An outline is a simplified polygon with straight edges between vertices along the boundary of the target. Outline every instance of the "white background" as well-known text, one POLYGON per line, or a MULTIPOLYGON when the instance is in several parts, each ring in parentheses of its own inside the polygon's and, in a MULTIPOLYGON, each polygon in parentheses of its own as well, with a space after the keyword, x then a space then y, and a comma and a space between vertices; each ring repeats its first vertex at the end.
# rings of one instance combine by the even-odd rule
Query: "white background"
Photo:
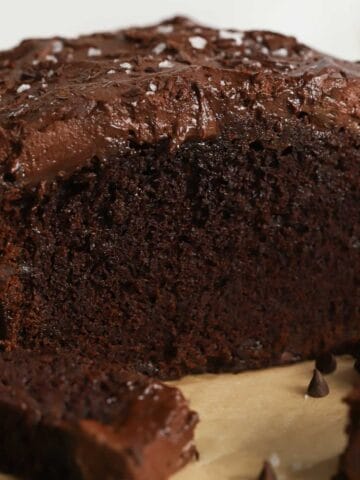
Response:
POLYGON ((125 26, 154 22, 176 14, 183 14, 191 16, 201 22, 220 27, 233 27, 241 29, 269 29, 296 35, 303 41, 324 51, 349 59, 360 59, 360 0, 125 0, 0 0, 0 49, 8 48, 25 37, 37 36, 72 35, 100 30, 115 29, 125 26))

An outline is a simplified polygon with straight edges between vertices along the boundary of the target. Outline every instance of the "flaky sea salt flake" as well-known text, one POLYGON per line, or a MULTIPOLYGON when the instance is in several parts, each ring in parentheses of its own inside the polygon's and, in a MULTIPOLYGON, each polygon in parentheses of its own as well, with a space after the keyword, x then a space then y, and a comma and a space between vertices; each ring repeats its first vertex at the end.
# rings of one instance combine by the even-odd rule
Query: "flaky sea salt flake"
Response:
POLYGON ((159 68, 171 68, 175 65, 170 61, 168 60, 164 60, 162 61, 158 64, 159 68))
POLYGON ((280 48, 278 49, 273 51, 272 54, 276 56, 283 57, 287 57, 288 55, 289 54, 287 49, 285 48, 280 48))
POLYGON ((219 38, 221 39, 228 40, 232 40, 234 41, 236 45, 241 45, 244 37, 244 32, 225 30, 220 30, 219 33, 219 38))
POLYGON ((155 92, 157 91, 157 85, 155 83, 151 82, 150 81, 149 87, 150 91, 155 92))
POLYGON ((157 27, 157 31, 162 34, 168 34, 173 32, 174 30, 174 29, 173 25, 167 24, 169 25, 161 25, 157 27))
POLYGON ((161 54, 166 48, 166 44, 163 42, 160 43, 156 46, 153 48, 153 53, 155 53, 157 55, 161 54))
POLYGON ((124 69, 128 69, 128 70, 132 69, 132 65, 128 62, 124 62, 120 64, 120 67, 124 69))
POLYGON ((46 61, 54 63, 58 63, 58 59, 53 55, 46 55, 45 60, 46 58, 46 61))
POLYGON ((27 84, 24 84, 20 85, 17 89, 17 93, 22 93, 30 89, 31 87, 31 85, 27 84))
POLYGON ((102 50, 98 48, 90 47, 88 50, 88 56, 91 57, 97 57, 102 55, 102 50))
POLYGON ((56 40, 52 42, 52 52, 55 53, 59 53, 63 50, 64 46, 63 42, 59 40, 56 40))
POLYGON ((196 49, 200 49, 200 50, 205 48, 207 44, 207 40, 204 38, 200 36, 193 36, 189 38, 189 41, 192 47, 196 49))

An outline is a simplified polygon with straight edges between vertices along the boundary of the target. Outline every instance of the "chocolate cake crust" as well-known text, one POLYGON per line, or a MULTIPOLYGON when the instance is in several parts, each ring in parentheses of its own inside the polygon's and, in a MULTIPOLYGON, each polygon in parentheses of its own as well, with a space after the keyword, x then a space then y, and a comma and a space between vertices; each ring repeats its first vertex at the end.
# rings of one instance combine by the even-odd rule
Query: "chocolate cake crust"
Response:
POLYGON ((0 355, 1 374, 0 379, 0 471, 31 479, 65 479, 87 480, 120 478, 126 480, 138 479, 145 480, 164 480, 192 459, 195 451, 193 443, 193 431, 197 421, 196 413, 190 411, 186 402, 178 390, 123 370, 104 360, 90 360, 75 352, 65 354, 47 353, 38 354, 20 350, 0 355))
POLYGON ((321 54, 288 37, 267 32, 243 32, 208 29, 179 17, 154 27, 124 30, 114 34, 100 34, 74 39, 29 40, 0 56, 0 167, 2 174, 0 189, 0 342, 6 350, 19 346, 39 350, 45 347, 71 349, 79 345, 91 354, 100 353, 147 374, 168 378, 191 373, 246 370, 297 361, 331 351, 344 352, 360 339, 359 304, 359 177, 360 153, 359 110, 360 66, 321 54))

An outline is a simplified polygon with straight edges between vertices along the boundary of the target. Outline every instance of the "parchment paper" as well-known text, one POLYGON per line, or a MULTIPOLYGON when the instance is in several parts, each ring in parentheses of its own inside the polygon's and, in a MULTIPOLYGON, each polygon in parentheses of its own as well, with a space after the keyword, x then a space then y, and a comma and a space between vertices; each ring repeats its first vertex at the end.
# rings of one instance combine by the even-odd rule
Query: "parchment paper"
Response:
POLYGON ((201 419, 197 432, 197 443, 200 453, 200 459, 175 476, 173 480, 256 480, 265 459, 271 460, 275 467, 279 480, 329 480, 336 471, 339 453, 344 449, 346 440, 344 430, 347 419, 347 409, 342 400, 348 393, 358 376, 353 369, 353 360, 349 358, 341 358, 337 372, 327 377, 331 391, 328 397, 320 399, 306 398, 305 394, 315 363, 309 362, 289 367, 232 375, 188 377, 177 383, 184 393, 191 400, 191 406, 200 413, 201 419))
MULTIPOLYGON (((322 399, 305 398, 306 389, 312 374, 313 361, 289 367, 231 375, 209 375, 186 378, 176 383, 190 400, 193 408, 199 412, 201 420, 197 430, 196 440, 201 459, 174 476, 172 480, 256 480, 265 458, 274 464, 279 480, 329 480, 336 471, 338 456, 345 446, 344 430, 347 419, 347 410, 342 400, 347 394, 358 376, 353 369, 353 360, 345 357, 339 360, 339 367, 336 373, 327 377, 331 390, 330 396, 322 399)), ((0 475, 0 480, 11 480, 11 477, 0 475)))

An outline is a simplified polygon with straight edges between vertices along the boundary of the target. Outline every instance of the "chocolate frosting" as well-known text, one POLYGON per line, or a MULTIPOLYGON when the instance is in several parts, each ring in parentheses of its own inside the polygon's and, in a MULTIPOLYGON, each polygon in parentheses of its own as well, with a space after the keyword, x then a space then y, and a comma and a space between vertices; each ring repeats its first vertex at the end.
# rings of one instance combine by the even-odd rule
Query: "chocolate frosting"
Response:
POLYGON ((170 148, 176 148, 188 139, 207 140, 224 132, 229 124, 251 115, 264 112, 282 118, 307 120, 320 129, 346 129, 358 139, 360 134, 360 64, 336 60, 309 48, 290 37, 263 31, 216 30, 198 25, 187 19, 178 17, 148 28, 136 28, 69 39, 59 38, 26 40, 12 50, 0 53, 0 172, 5 182, 31 184, 73 171, 95 157, 105 160, 115 154, 128 151, 130 145, 152 144, 167 139, 170 148))

